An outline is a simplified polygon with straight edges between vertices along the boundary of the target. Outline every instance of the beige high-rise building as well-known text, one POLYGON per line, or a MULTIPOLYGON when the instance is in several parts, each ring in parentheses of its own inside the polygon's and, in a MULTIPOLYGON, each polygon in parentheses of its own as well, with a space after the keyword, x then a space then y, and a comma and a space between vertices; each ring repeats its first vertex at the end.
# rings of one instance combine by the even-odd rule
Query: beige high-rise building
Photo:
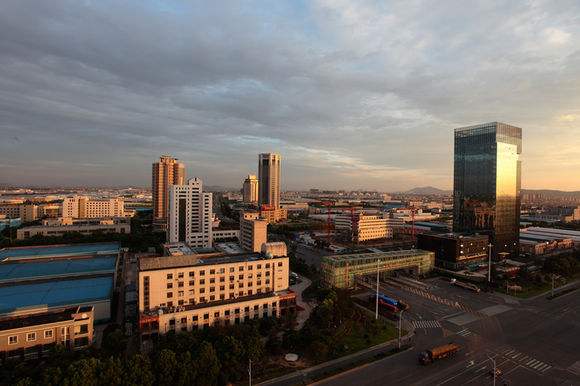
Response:
POLYGON ((280 195, 281 173, 281 159, 280 155, 273 153, 264 153, 259 155, 259 190, 258 197, 260 206, 267 206, 277 210, 280 206, 280 195))
POLYGON ((153 163, 152 168, 152 189, 153 211, 153 219, 158 223, 163 223, 167 221, 167 214, 169 202, 168 197, 168 190, 170 185, 183 185, 185 181, 185 177, 186 173, 184 164, 171 156, 163 155, 158 162, 153 163))
POLYGON ((246 250, 253 252, 260 252, 263 244, 267 242, 267 231, 268 221, 259 217, 261 216, 258 212, 246 212, 241 214, 240 219, 240 233, 239 237, 240 245, 246 250))
POLYGON ((258 189, 259 185, 258 178, 254 175, 249 174, 246 178, 243 184, 243 202, 248 203, 258 203, 258 189))

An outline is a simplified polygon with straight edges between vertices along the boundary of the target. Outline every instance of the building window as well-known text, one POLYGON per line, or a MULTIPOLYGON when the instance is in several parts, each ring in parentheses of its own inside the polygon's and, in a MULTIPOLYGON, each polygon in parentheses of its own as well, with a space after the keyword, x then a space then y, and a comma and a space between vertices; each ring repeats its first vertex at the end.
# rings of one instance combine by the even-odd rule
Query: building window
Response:
POLYGON ((36 332, 26 333, 26 338, 27 342, 36 341, 36 332))
POLYGON ((205 270, 200 270, 200 276, 204 276, 205 274, 205 270))
POLYGON ((189 277, 194 277, 195 275, 194 271, 190 271, 189 273, 189 277))
POLYGON ((196 315, 195 315, 192 317, 192 321, 195 322, 199 321, 198 320, 198 316, 196 315))
POLYGON ((85 334, 88 333, 89 329, 88 328, 88 324, 84 324, 80 326, 80 332, 81 334, 85 334))
POLYGON ((210 287, 209 291, 211 292, 215 292, 215 287, 210 287))
POLYGON ((169 280, 173 279, 173 275, 171 274, 167 274, 167 280, 169 280))
POLYGON ((8 340, 8 344, 10 345, 14 345, 18 343, 18 336, 14 335, 15 336, 9 336, 8 340))
POLYGON ((210 275, 214 275, 215 273, 215 269, 210 269, 210 275))
POLYGON ((44 333, 44 339, 51 339, 53 336, 53 330, 45 330, 44 333))
POLYGON ((189 280, 189 285, 192 286, 196 285, 195 284, 195 283, 192 279, 190 282, 189 280))
POLYGON ((215 282, 215 278, 210 278, 210 284, 214 284, 215 282))
POLYGON ((173 283, 167 283, 167 289, 172 289, 173 287, 173 283))
POLYGON ((205 285, 205 279, 200 279, 199 284, 201 285, 205 285))
POLYGON ((179 272, 178 274, 178 278, 183 278, 184 277, 184 273, 183 272, 179 272))
POLYGON ((167 298, 172 298, 173 297, 173 293, 172 292, 168 292, 167 294, 167 298))
POLYGON ((209 318, 209 314, 207 313, 205 314, 204 315, 204 320, 208 320, 209 318))
POLYGON ((278 262, 278 267, 282 267, 283 263, 282 262, 278 262))
POLYGON ((229 271, 230 273, 235 271, 235 268, 234 267, 230 267, 229 271))
POLYGON ((217 312, 214 313, 214 317, 217 318, 219 318, 220 314, 218 310, 217 312))
POLYGON ((183 287, 184 286, 184 282, 178 282, 178 287, 183 287))

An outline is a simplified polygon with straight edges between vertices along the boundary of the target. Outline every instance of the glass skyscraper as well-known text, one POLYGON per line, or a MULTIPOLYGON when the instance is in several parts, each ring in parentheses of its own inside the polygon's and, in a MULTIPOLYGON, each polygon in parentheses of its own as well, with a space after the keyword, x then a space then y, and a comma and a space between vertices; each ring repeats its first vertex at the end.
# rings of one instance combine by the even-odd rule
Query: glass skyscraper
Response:
POLYGON ((520 192, 521 188, 521 162, 519 158, 522 150, 522 128, 496 122, 455 129, 454 162, 454 212, 453 227, 455 232, 460 232, 488 234, 493 245, 492 251, 494 258, 505 258, 516 257, 519 251, 520 192))

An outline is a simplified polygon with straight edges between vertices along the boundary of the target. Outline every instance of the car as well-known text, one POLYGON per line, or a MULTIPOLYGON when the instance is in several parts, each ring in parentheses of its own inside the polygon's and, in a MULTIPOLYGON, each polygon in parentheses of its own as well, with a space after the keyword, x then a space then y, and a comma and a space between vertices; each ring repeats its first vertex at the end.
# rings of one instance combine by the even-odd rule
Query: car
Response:
MULTIPOLYGON (((501 370, 500 369, 496 369, 495 372, 495 376, 496 378, 500 378, 503 374, 501 370)), ((494 370, 492 369, 490 369, 488 373, 488 374, 490 377, 494 377, 494 370)))

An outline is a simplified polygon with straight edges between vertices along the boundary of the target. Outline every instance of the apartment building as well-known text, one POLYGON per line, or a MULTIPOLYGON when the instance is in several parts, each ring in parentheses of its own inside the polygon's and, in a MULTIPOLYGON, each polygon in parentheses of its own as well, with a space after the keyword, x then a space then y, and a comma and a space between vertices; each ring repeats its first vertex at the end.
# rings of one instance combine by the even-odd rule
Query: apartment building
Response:
POLYGON ((260 216, 265 219, 269 223, 276 223, 281 221, 287 219, 288 215, 287 209, 281 208, 276 208, 267 205, 263 205, 260 210, 260 216))
POLYGON ((171 185, 184 185, 186 173, 185 165, 169 155, 163 155, 158 162, 152 163, 152 190, 153 212, 153 219, 161 228, 165 228, 164 224, 167 220, 167 213, 169 205, 168 190, 171 185))
POLYGON ((239 238, 240 244, 245 250, 253 252, 260 252, 263 244, 267 242, 267 233, 268 221, 260 217, 259 212, 245 212, 240 214, 240 236, 239 238))
POLYGON ((93 342, 93 306, 77 306, 62 309, 49 311, 45 308, 31 309, 26 310, 26 314, 15 314, 0 319, 0 359, 4 360, 8 358, 22 358, 26 359, 40 357, 56 345, 63 345, 66 349, 75 350, 87 347, 93 342))
POLYGON ((250 319, 266 317, 277 317, 284 314, 294 307, 294 294, 288 290, 289 280, 289 262, 288 257, 267 258, 260 254, 251 253, 236 255, 194 255, 141 258, 139 265, 139 298, 140 328, 143 335, 163 334, 170 330, 183 331, 218 325, 237 324, 250 319))
POLYGON ((112 233, 129 234, 131 231, 130 219, 121 217, 119 218, 97 219, 79 219, 65 218, 51 219, 43 220, 43 225, 30 226, 17 229, 17 239, 21 240, 36 236, 62 236, 66 233, 74 232, 86 235, 101 233, 112 233))
POLYGON ((80 196, 72 196, 64 198, 62 206, 62 217, 79 218, 92 218, 115 217, 121 217, 125 216, 124 199, 120 197, 108 199, 96 199, 80 196))
POLYGON ((337 215, 335 219, 335 228, 337 232, 342 234, 349 239, 355 242, 361 242, 380 239, 391 238, 393 237, 393 230, 389 226, 389 221, 381 216, 375 215, 368 215, 361 213, 355 213, 351 214, 345 214, 337 215))
POLYGON ((169 218, 167 232, 167 239, 169 243, 185 242, 193 247, 201 247, 206 248, 211 247, 213 243, 212 220, 212 194, 203 192, 203 183, 201 179, 197 178, 189 179, 186 185, 173 185, 169 187, 169 209, 168 214, 169 218))

